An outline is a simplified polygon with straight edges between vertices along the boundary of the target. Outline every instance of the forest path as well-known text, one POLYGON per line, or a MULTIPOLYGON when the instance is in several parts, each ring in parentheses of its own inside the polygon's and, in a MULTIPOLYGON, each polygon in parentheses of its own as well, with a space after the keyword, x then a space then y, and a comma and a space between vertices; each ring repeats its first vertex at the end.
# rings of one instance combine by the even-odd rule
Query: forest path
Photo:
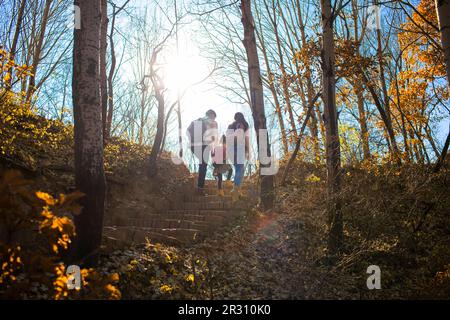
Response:
MULTIPOLYGON (((125 244, 143 244, 147 242, 173 245, 187 255, 194 255, 203 261, 208 260, 212 266, 212 275, 215 279, 213 294, 202 293, 201 298, 226 299, 303 299, 308 296, 305 286, 304 274, 308 272, 308 267, 303 265, 297 235, 301 233, 292 220, 284 214, 276 212, 262 213, 255 208, 257 201, 257 191, 251 181, 245 181, 242 190, 244 194, 240 201, 233 203, 230 195, 232 183, 224 183, 225 197, 217 196, 217 186, 215 181, 209 180, 205 186, 206 195, 201 196, 190 193, 172 196, 172 203, 168 203, 165 209, 158 213, 150 213, 142 202, 142 208, 134 207, 127 210, 127 218, 119 225, 105 227, 106 235, 125 244)), ((195 180, 191 181, 193 190, 195 180)))
POLYGON ((298 252, 297 241, 291 236, 297 231, 285 216, 277 213, 256 213, 250 220, 239 225, 221 239, 212 240, 206 245, 210 253, 208 257, 214 264, 218 272, 217 276, 219 283, 213 299, 304 299, 306 293, 303 275, 308 268, 300 264, 302 260, 298 252))
MULTIPOLYGON (((143 244, 149 241, 179 246, 189 245, 206 239, 219 231, 241 216, 256 203, 257 198, 254 190, 249 183, 242 185, 242 197, 234 203, 231 198, 232 184, 228 182, 223 185, 226 196, 218 196, 217 182, 212 180, 206 181, 204 191, 206 195, 195 195, 194 181, 192 180, 192 186, 186 193, 170 195, 169 200, 158 212, 149 210, 145 201, 148 195, 144 192, 141 198, 130 204, 126 202, 127 208, 122 208, 121 212, 127 212, 118 219, 110 221, 104 228, 104 236, 105 242, 113 245, 130 244, 143 244)), ((136 190, 136 194, 142 192, 136 190)))

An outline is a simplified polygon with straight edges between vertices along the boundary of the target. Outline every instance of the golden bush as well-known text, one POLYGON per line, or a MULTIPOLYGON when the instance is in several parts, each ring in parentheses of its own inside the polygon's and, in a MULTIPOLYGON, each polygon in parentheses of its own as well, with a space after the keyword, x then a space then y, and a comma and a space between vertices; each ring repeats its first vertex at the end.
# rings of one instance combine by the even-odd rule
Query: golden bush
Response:
POLYGON ((0 283, 0 297, 4 299, 61 299, 66 298, 89 299, 120 299, 120 292, 111 283, 119 281, 117 275, 104 276, 93 269, 81 269, 83 285, 80 290, 68 290, 66 270, 63 262, 63 253, 67 250, 72 238, 75 234, 75 229, 72 219, 73 215, 79 213, 80 208, 76 201, 84 195, 78 191, 67 195, 61 194, 57 199, 41 191, 33 192, 30 181, 24 179, 19 170, 7 170, 0 177, 0 264, 1 268, 0 283))

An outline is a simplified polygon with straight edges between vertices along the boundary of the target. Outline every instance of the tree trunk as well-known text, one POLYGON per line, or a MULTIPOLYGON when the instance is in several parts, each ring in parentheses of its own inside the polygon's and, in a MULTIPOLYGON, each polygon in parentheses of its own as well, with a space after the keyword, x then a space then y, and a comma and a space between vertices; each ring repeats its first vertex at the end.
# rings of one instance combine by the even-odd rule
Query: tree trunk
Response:
POLYGON ((182 129, 182 122, 181 107, 179 101, 177 104, 177 111, 176 111, 178 123, 178 133, 179 151, 179 157, 182 158, 183 156, 183 142, 182 138, 183 134, 182 129))
POLYGON ((292 140, 297 140, 298 134, 296 126, 296 122, 294 117, 289 90, 288 83, 288 78, 284 63, 284 57, 281 46, 281 40, 279 36, 278 28, 277 15, 275 9, 275 4, 272 0, 272 11, 273 15, 271 15, 267 2, 264 0, 264 4, 266 8, 268 15, 273 27, 279 60, 279 66, 281 73, 282 77, 281 82, 281 86, 285 101, 286 105, 286 111, 288 112, 289 120, 291 127, 291 131, 293 135, 294 139, 292 140))
POLYGON ((34 50, 32 63, 31 74, 32 74, 29 78, 29 82, 26 97, 26 102, 31 104, 31 100, 36 90, 36 75, 38 66, 40 62, 43 45, 47 26, 50 7, 52 0, 46 0, 40 28, 39 36, 37 44, 34 50))
MULTIPOLYGON (((183 156, 183 138, 182 125, 181 104, 181 99, 179 91, 179 88, 177 88, 177 109, 176 111, 178 123, 178 135, 179 151, 178 155, 181 159, 183 156)), ((176 26, 176 50, 177 56, 178 58, 179 52, 178 30, 178 19, 177 0, 174 1, 175 18, 176 22, 175 28, 176 26)), ((167 128, 165 125, 165 132, 167 128)), ((161 147, 164 147, 164 143, 163 146, 161 147)), ((164 139, 165 141, 165 136, 164 139)))
POLYGON ((267 82, 273 98, 274 102, 275 110, 278 120, 280 128, 281 138, 282 143, 283 147, 283 152, 286 156, 288 152, 288 143, 286 135, 286 131, 284 123, 283 114, 282 114, 277 92, 274 83, 274 77, 270 67, 270 62, 268 58, 266 48, 263 30, 259 19, 259 28, 261 31, 259 34, 256 28, 255 32, 261 45, 261 50, 263 54, 267 72, 267 82))
POLYGON ((355 94, 357 98, 357 102, 359 117, 358 122, 359 120, 360 127, 361 133, 360 131, 361 136, 360 136, 363 149, 364 160, 370 160, 371 157, 369 143, 369 136, 367 124, 366 114, 364 104, 364 100, 362 88, 361 84, 355 84, 355 94))
POLYGON ((158 155, 161 149, 164 132, 164 120, 165 116, 164 114, 165 108, 164 103, 165 105, 164 97, 160 89, 155 89, 155 93, 158 104, 157 128, 152 149, 150 155, 150 176, 155 176, 157 172, 157 163, 158 155))
MULTIPOLYGON (((315 157, 315 163, 318 164, 320 163, 321 155, 319 141, 318 130, 318 122, 316 114, 317 110, 313 110, 310 116, 311 120, 308 125, 311 132, 312 137, 313 141, 313 146, 315 157)), ((314 87, 311 78, 312 73, 311 66, 308 62, 305 67, 305 74, 307 85, 307 95, 308 105, 310 105, 316 94, 314 91, 314 87)), ((307 47, 307 41, 305 29, 305 24, 303 20, 303 12, 301 9, 301 5, 299 0, 296 0, 297 14, 300 33, 301 37, 302 45, 307 47)))
POLYGON ((144 137, 145 115, 145 108, 147 93, 148 88, 147 87, 146 82, 144 77, 141 82, 141 87, 142 85, 141 91, 140 112, 140 120, 138 138, 138 144, 141 145, 143 144, 144 137))
POLYGON ((447 79, 448 83, 448 87, 450 87, 450 0, 435 0, 436 7, 439 24, 439 28, 441 33, 441 39, 444 56, 444 60, 446 67, 447 79))
POLYGON ((155 176, 157 172, 157 160, 159 152, 160 151, 164 134, 165 103, 164 94, 164 87, 163 82, 158 75, 154 69, 154 68, 159 50, 155 50, 153 53, 150 64, 150 78, 152 82, 154 88, 155 94, 156 99, 158 103, 157 128, 154 141, 149 160, 150 164, 150 171, 149 169, 150 176, 155 176))
POLYGON ((101 108, 99 79, 100 35, 100 0, 76 0, 74 5, 78 5, 81 11, 81 29, 74 31, 73 66, 73 80, 72 87, 73 93, 75 148, 75 179, 77 189, 85 194, 81 202, 83 208, 80 214, 75 216, 76 236, 71 249, 73 261, 86 266, 91 266, 96 264, 98 260, 98 252, 102 238, 105 195, 105 179, 103 161, 102 112, 101 108))
POLYGON ((326 130, 326 157, 328 180, 328 212, 330 227, 328 244, 328 248, 331 254, 337 253, 343 242, 343 221, 341 209, 340 195, 341 185, 341 170, 340 147, 335 95, 335 53, 333 33, 333 19, 330 0, 321 0, 323 36, 322 61, 323 83, 324 119, 326 130))
POLYGON ((437 173, 443 165, 445 161, 450 143, 450 124, 449 127, 449 132, 445 141, 443 149, 440 156, 433 169, 433 173, 437 173))
POLYGON ((115 24, 116 14, 116 8, 113 4, 113 10, 112 19, 109 36, 110 49, 111 53, 111 62, 110 69, 108 75, 107 81, 108 91, 108 100, 107 98, 108 106, 104 134, 104 141, 108 142, 109 138, 110 140, 113 115, 114 99, 114 95, 113 80, 115 72, 116 64, 116 59, 114 41, 113 37, 115 24))
MULTIPOLYGON (((264 141, 267 147, 267 155, 262 155, 271 157, 269 138, 267 134, 263 89, 256 43, 254 23, 251 10, 251 0, 241 0, 242 22, 244 30, 244 38, 243 42, 246 52, 248 63, 248 72, 250 88, 251 106, 255 129, 257 136, 258 156, 261 161, 262 151, 261 142, 264 141), (261 128, 265 134, 260 133, 261 128)), ((261 163, 260 173, 261 183, 261 203, 264 209, 269 210, 273 208, 274 202, 274 194, 273 175, 270 174, 264 175, 261 169, 271 167, 271 162, 265 164, 261 163)))
MULTIPOLYGON (((385 115, 384 120, 389 138, 390 142, 392 156, 394 161, 395 162, 400 165, 401 163, 400 151, 399 150, 396 142, 395 135, 392 124, 392 120, 390 108, 390 103, 386 81, 384 73, 384 68, 383 53, 381 39, 381 30, 377 28, 376 32, 377 36, 377 52, 379 67, 381 86, 383 94, 384 102, 384 109, 385 115)), ((374 5, 378 5, 378 0, 374 0, 374 5)))
MULTIPOLYGON (((441 38, 442 46, 444 54, 444 60, 446 65, 447 81, 447 89, 450 90, 450 0, 436 0, 436 4, 437 14, 439 22, 439 28, 441 32, 441 38)), ((449 127, 449 132, 439 159, 435 165, 434 172, 438 172, 442 166, 445 161, 450 142, 450 125, 449 127)))
MULTIPOLYGON (((14 61, 15 59, 15 55, 17 47, 18 40, 22 25, 23 18, 25 6, 26 4, 26 0, 21 0, 18 14, 16 22, 15 30, 13 39, 10 50, 9 51, 10 55, 10 59, 14 61)), ((11 89, 12 81, 12 68, 11 66, 8 71, 8 72, 11 76, 9 80, 5 82, 5 86, 7 90, 11 89)))
POLYGON ((430 128, 428 123, 427 122, 424 129, 426 134, 426 138, 427 138, 434 152, 437 159, 440 157, 440 153, 433 138, 430 128))
MULTIPOLYGON (((309 63, 305 63, 305 73, 303 74, 299 65, 298 60, 294 57, 293 62, 297 77, 295 84, 302 103, 304 114, 308 114, 309 107, 310 103, 308 102, 312 99, 313 93, 313 89, 310 77, 310 67, 309 63), (302 84, 302 78, 306 79, 307 87, 307 93, 305 94, 302 84)), ((320 160, 320 155, 318 143, 318 135, 317 120, 315 116, 315 112, 310 113, 307 125, 310 131, 313 148, 315 163, 318 164, 320 160)), ((296 33, 292 31, 292 34, 297 44, 297 48, 302 48, 302 42, 305 47, 307 45, 303 21, 301 15, 301 10, 299 6, 297 9, 298 16, 298 28, 300 31, 302 41, 300 43, 300 39, 296 33)), ((285 28, 285 31, 288 35, 290 29, 286 18, 279 0, 276 1, 279 14, 285 28)), ((293 44, 290 36, 287 36, 287 44, 293 56, 295 56, 298 50, 293 44)), ((297 24, 294 20, 290 10, 287 10, 288 14, 291 19, 292 25, 296 25, 297 24)), ((274 5, 274 0, 272 0, 274 17, 276 13, 274 5)), ((300 132, 299 137, 303 134, 300 132)), ((298 137, 296 141, 299 141, 298 137)))
POLYGON ((165 116, 164 125, 164 131, 162 140, 161 145, 160 152, 159 150, 159 155, 161 155, 163 150, 165 147, 166 140, 167 136, 168 123, 170 119, 170 117, 177 103, 177 102, 173 104, 172 105, 165 116))
POLYGON ((316 97, 310 102, 307 110, 305 119, 300 130, 299 136, 298 136, 295 147, 291 155, 285 168, 281 178, 280 183, 281 186, 285 185, 287 176, 290 169, 297 156, 298 152, 300 148, 301 140, 303 136, 305 128, 308 123, 309 118, 311 118, 311 117, 314 112, 314 105, 316 101, 319 97, 321 95, 317 94, 316 93, 316 97))
POLYGON ((381 117, 386 129, 387 135, 388 135, 386 139, 388 143, 390 150, 397 165, 401 165, 401 159, 400 154, 395 138, 395 134, 393 129, 392 124, 385 109, 383 108, 383 104, 378 96, 378 95, 373 86, 369 81, 363 70, 361 70, 362 78, 363 81, 370 93, 374 101, 376 107, 381 117))
POLYGON ((102 111, 102 119, 103 137, 106 138, 107 136, 106 132, 107 126, 107 114, 108 94, 108 90, 106 64, 107 42, 108 15, 107 12, 107 0, 101 0, 101 18, 100 41, 100 91, 102 111))

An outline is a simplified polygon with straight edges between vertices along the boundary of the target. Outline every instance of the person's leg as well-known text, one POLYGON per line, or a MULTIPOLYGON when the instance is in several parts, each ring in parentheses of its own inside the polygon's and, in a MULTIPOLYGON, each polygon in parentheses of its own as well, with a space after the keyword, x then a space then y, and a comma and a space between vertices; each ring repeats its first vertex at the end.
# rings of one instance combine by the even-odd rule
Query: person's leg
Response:
POLYGON ((222 183, 223 179, 222 177, 222 173, 218 173, 217 175, 218 183, 218 189, 221 190, 222 188, 222 183))
POLYGON ((232 176, 233 171, 231 167, 231 165, 227 173, 227 180, 230 181, 232 176))
POLYGON ((201 151, 202 149, 202 154, 200 158, 199 159, 199 168, 198 185, 197 183, 198 188, 203 189, 204 187, 208 161, 210 159, 206 159, 205 154, 205 149, 208 147, 206 146, 202 146, 201 151))
POLYGON ((218 173, 218 177, 217 175, 218 181, 218 195, 222 197, 224 196, 224 189, 223 191, 222 186, 223 178, 222 173, 218 173))
POLYGON ((199 166, 199 171, 198 182, 197 184, 198 188, 204 188, 205 180, 207 169, 207 164, 205 163, 200 163, 199 166))
POLYGON ((243 170, 244 166, 243 164, 235 164, 234 167, 235 167, 234 186, 232 192, 232 199, 233 201, 237 201, 239 199, 240 195, 240 187, 242 180, 244 172, 243 170))
POLYGON ((234 185, 238 187, 241 185, 244 174, 244 165, 242 164, 236 164, 235 166, 235 170, 234 185))

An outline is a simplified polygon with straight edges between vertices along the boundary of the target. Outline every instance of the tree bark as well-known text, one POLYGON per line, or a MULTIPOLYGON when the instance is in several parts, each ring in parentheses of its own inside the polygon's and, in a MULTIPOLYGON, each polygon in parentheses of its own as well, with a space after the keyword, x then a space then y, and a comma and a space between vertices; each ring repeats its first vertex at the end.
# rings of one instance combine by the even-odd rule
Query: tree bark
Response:
POLYGON ((114 33, 115 22, 116 16, 116 8, 113 4, 113 10, 112 19, 109 36, 108 35, 110 46, 111 58, 111 62, 110 69, 108 75, 107 81, 108 91, 108 107, 104 132, 104 141, 108 141, 110 139, 111 133, 113 115, 114 101, 114 95, 113 80, 115 72, 116 64, 115 46, 113 37, 114 33))
POLYGON ((439 29, 441 34, 441 40, 444 56, 444 60, 446 67, 447 79, 448 83, 448 87, 450 87, 450 0, 435 0, 439 25, 439 29))
POLYGON ((356 97, 357 97, 357 102, 359 118, 358 120, 360 125, 360 137, 363 149, 364 160, 370 160, 371 157, 369 143, 369 134, 367 124, 366 114, 364 104, 364 100, 362 88, 361 84, 355 84, 354 88, 356 97))
POLYGON ((148 90, 146 82, 144 77, 141 82, 141 92, 140 111, 140 115, 138 139, 138 144, 141 145, 143 144, 144 137, 144 133, 145 119, 146 121, 145 114, 145 109, 147 94, 147 90, 148 90))
POLYGON ((157 161, 158 155, 160 151, 164 134, 165 103, 164 94, 164 86, 162 81, 154 68, 156 62, 158 51, 156 49, 153 53, 152 58, 150 64, 150 78, 152 82, 154 89, 156 98, 158 105, 157 128, 154 141, 149 160, 150 164, 150 176, 155 176, 157 172, 157 161))
MULTIPOLYGON (((441 38, 442 46, 444 54, 444 60, 446 65, 447 81, 447 89, 450 90, 450 0, 436 0, 436 4, 437 14, 439 22, 439 27, 441 34, 441 38)), ((449 127, 449 132, 446 139, 444 146, 439 159, 435 165, 434 172, 438 172, 442 166, 445 161, 450 142, 450 125, 449 127)))
POLYGON ((108 88, 107 76, 106 65, 107 43, 108 14, 107 13, 107 0, 101 0, 101 18, 100 41, 100 91, 102 111, 102 119, 103 137, 106 138, 107 136, 106 132, 107 128, 108 88))
MULTIPOLYGON (((243 42, 246 52, 248 63, 248 71, 252 113, 257 137, 258 155, 261 160, 261 142, 264 138, 267 148, 267 156, 271 157, 269 138, 267 134, 266 119, 264 105, 263 85, 262 84, 261 75, 256 43, 254 23, 251 10, 251 0, 241 0, 242 23, 244 30, 244 38, 243 42), (264 130, 265 134, 261 134, 260 129, 264 130)), ((261 174, 261 168, 271 167, 271 163, 265 164, 261 163, 260 173, 261 203, 265 210, 269 210, 273 208, 274 204, 274 194, 273 175, 265 175, 261 174)))
POLYGON ((328 192, 328 212, 330 227, 328 243, 328 248, 331 254, 336 254, 339 250, 343 241, 343 222, 340 197, 341 185, 341 169, 340 146, 336 106, 335 87, 335 53, 333 31, 333 20, 332 9, 330 0, 321 0, 323 36, 322 61, 323 83, 324 119, 326 130, 326 154, 327 172, 328 176, 327 180, 328 192))
POLYGON ((72 80, 75 145, 75 180, 77 189, 85 194, 81 202, 83 208, 80 214, 75 217, 76 235, 71 250, 71 257, 73 261, 85 266, 94 266, 98 260, 98 252, 102 238, 105 195, 105 180, 103 160, 102 113, 100 97, 99 73, 100 41, 100 0, 75 0, 75 5, 79 6, 81 13, 81 29, 74 31, 73 66, 73 82, 72 80))
POLYGON ((164 132, 164 120, 165 116, 164 113, 165 109, 165 105, 164 97, 160 90, 156 90, 155 93, 158 104, 157 128, 152 149, 150 155, 150 176, 155 176, 157 172, 157 160, 161 149, 164 132))

